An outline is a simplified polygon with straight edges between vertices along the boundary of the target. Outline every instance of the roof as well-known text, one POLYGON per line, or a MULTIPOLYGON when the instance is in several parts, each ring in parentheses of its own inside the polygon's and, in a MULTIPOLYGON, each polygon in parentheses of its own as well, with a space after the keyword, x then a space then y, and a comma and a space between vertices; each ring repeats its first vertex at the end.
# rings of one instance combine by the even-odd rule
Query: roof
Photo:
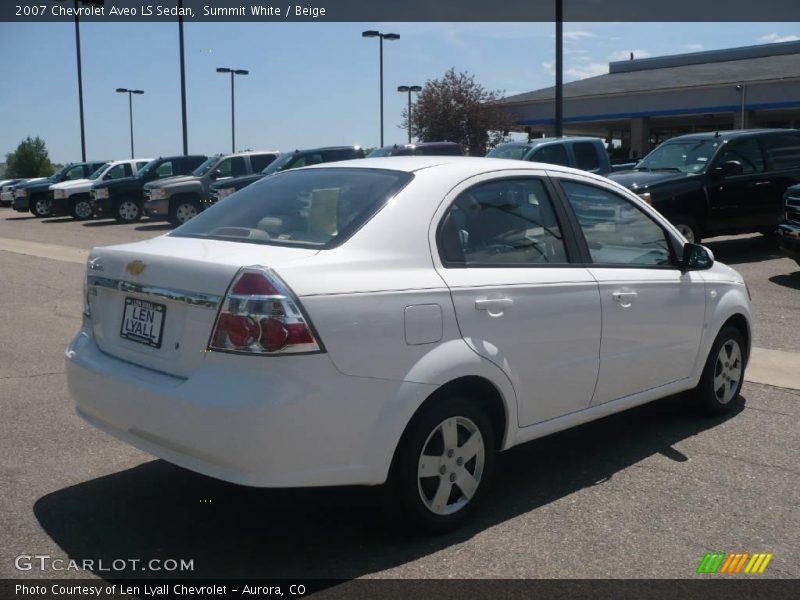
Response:
POLYGON ((784 129, 747 129, 745 130, 735 130, 712 132, 706 132, 687 134, 671 138, 669 141, 680 140, 706 139, 719 138, 725 140, 729 140, 744 137, 748 137, 757 134, 768 134, 772 133, 779 134, 784 134, 788 131, 793 132, 798 130, 784 129))
MULTIPOLYGON (((646 91, 703 86, 709 86, 762 81, 800 78, 800 42, 784 43, 745 47, 723 51, 703 52, 609 63, 610 73, 568 83, 563 86, 564 98, 571 98, 612 94, 640 93, 646 91)), ((499 103, 523 103, 553 100, 556 88, 549 87, 504 98, 499 103)))
POLYGON ((561 137, 550 137, 532 138, 526 141, 515 141, 499 144, 495 147, 527 147, 529 148, 541 145, 547 143, 563 141, 587 141, 594 142, 601 139, 601 138, 590 136, 563 136, 561 137))

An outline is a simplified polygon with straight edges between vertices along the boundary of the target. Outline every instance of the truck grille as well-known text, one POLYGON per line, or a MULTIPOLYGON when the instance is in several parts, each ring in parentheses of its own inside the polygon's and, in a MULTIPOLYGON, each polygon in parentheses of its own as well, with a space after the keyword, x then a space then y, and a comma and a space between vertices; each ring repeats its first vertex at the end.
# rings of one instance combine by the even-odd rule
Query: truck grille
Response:
POLYGON ((795 222, 800 223, 800 196, 787 196, 785 202, 786 215, 788 220, 795 222))

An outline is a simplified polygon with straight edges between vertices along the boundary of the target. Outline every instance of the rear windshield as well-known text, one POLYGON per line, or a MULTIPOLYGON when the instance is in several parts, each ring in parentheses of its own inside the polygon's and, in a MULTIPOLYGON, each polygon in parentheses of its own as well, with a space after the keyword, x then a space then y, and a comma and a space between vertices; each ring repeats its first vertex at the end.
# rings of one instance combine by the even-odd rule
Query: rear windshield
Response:
POLYGON ((383 205, 412 179, 411 173, 390 170, 353 168, 314 168, 280 173, 260 180, 211 207, 169 234, 176 237, 192 237, 273 245, 325 249, 341 243, 366 223, 383 205))

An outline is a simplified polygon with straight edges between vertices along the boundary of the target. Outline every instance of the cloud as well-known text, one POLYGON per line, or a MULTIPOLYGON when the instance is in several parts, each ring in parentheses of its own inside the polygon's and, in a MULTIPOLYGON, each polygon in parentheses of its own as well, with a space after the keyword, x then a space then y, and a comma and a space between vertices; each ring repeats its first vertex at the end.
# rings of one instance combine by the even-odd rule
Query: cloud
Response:
POLYGON ((566 31, 562 33, 565 40, 574 41, 591 38, 595 38, 598 36, 593 33, 585 31, 566 31))
POLYGON ((694 51, 700 51, 704 49, 704 45, 700 43, 690 43, 682 45, 684 46, 682 47, 687 50, 694 51))
POLYGON ((634 55, 634 58, 646 58, 652 56, 652 53, 646 50, 640 49, 634 49, 630 50, 622 50, 614 52, 608 56, 611 61, 618 61, 629 60, 631 51, 634 55))
POLYGON ((582 79, 596 76, 606 74, 608 73, 608 65, 605 63, 591 63, 584 65, 574 65, 564 71, 565 75, 579 79, 582 79))
POLYGON ((545 62, 541 63, 542 68, 547 72, 551 74, 555 74, 554 66, 554 62, 545 62))
POLYGON ((795 41, 800 41, 800 36, 796 35, 780 35, 776 33, 771 33, 762 36, 757 39, 757 41, 769 43, 775 43, 795 41))

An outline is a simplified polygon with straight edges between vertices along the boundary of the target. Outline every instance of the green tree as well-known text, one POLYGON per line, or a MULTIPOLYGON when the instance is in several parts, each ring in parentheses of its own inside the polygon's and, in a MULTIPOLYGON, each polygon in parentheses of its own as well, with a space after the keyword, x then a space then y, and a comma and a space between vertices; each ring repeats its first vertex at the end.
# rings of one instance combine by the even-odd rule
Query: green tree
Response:
MULTIPOLYGON (((514 119, 512 115, 500 107, 495 103, 503 96, 501 91, 489 91, 475 81, 475 77, 466 72, 457 73, 451 67, 442 78, 427 81, 412 107, 412 117, 411 130, 413 135, 423 142, 442 141, 455 141, 466 147, 470 156, 484 156, 488 145, 493 146, 503 141, 506 133, 513 125, 514 119)), ((408 115, 406 109, 403 113, 403 128, 408 128, 408 115)))
POLYGON ((15 151, 6 155, 6 176, 10 178, 24 178, 45 177, 53 174, 54 170, 48 154, 44 140, 37 136, 36 138, 28 137, 19 144, 15 151))

